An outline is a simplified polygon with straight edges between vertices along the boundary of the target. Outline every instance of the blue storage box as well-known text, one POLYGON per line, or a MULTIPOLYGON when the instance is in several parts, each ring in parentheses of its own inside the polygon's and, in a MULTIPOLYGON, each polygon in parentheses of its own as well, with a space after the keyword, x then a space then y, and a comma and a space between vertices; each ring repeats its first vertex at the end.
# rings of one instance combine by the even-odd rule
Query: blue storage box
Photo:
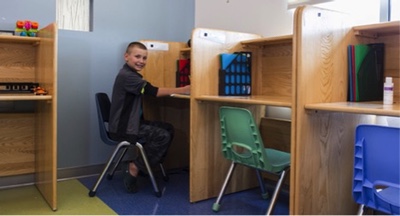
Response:
POLYGON ((236 53, 225 53, 220 55, 220 59, 221 65, 219 72, 219 95, 232 96, 236 96, 251 95, 251 52, 238 52, 236 53))

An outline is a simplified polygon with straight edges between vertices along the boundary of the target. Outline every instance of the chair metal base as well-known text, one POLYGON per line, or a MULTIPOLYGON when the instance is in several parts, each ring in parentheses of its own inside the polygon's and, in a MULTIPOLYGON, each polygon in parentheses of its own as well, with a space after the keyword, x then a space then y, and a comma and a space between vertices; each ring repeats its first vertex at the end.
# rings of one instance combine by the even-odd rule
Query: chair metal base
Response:
MULTIPOLYGON (((232 162, 220 192, 215 203, 213 204, 212 209, 214 212, 218 212, 221 206, 221 201, 226 189, 227 185, 228 185, 234 170, 237 164, 234 162, 232 162)), ((271 215, 273 210, 274 209, 277 198, 283 183, 287 175, 286 175, 289 169, 289 167, 288 167, 280 173, 280 176, 271 199, 270 204, 267 210, 266 215, 271 215)), ((268 196, 268 194, 265 188, 264 182, 261 175, 260 170, 257 170, 257 176, 260 186, 262 194, 262 196, 265 200, 268 196)))
MULTIPOLYGON (((94 197, 96 194, 97 189, 104 178, 106 174, 118 153, 122 150, 122 151, 111 171, 107 176, 107 179, 111 180, 116 170, 123 158, 127 150, 127 148, 131 145, 128 141, 124 141, 119 143, 113 152, 105 167, 99 177, 92 189, 88 193, 90 197, 94 197)), ((138 147, 139 150, 145 164, 147 171, 152 183, 155 193, 156 197, 161 197, 161 191, 160 191, 154 176, 143 147, 140 143, 137 142, 135 146, 138 147)), ((166 173, 161 163, 160 164, 160 168, 162 172, 164 181, 168 181, 169 178, 166 173)))

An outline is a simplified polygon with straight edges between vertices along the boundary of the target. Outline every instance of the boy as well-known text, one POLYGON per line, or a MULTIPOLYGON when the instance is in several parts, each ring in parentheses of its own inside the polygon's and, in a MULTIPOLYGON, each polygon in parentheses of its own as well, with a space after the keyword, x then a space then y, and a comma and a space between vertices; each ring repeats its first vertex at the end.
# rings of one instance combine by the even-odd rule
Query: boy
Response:
MULTIPOLYGON (((165 154, 172 140, 174 130, 171 124, 163 122, 151 122, 143 120, 142 115, 142 105, 143 95, 149 95, 157 97, 166 96, 173 94, 190 94, 190 86, 175 88, 165 88, 153 86, 148 81, 144 80, 142 75, 139 72, 146 66, 147 56, 147 49, 145 45, 139 42, 131 42, 128 46, 124 55, 125 63, 118 73, 114 83, 110 112, 109 129, 110 137, 115 140, 120 141, 127 141, 133 144, 139 141, 143 143, 150 165, 154 165, 160 162, 165 154)), ((128 192, 134 193, 138 191, 136 183, 139 170, 146 171, 142 158, 136 156, 134 148, 128 148, 126 156, 129 162, 124 171, 124 184, 128 192)))

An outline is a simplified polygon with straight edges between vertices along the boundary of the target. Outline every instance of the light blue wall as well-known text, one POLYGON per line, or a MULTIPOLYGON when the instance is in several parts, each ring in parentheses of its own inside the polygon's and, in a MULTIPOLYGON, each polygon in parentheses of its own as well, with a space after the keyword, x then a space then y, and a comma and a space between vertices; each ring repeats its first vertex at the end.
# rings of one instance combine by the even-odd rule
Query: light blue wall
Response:
MULTIPOLYGON (((103 91, 110 94, 115 75, 123 63, 123 52, 129 42, 142 39, 186 42, 190 38, 194 23, 194 0, 94 0, 93 11, 93 32, 83 32, 64 30, 59 30, 58 43, 58 168, 65 168, 99 164, 104 163, 113 149, 103 144, 99 137, 94 96, 96 92, 103 91)), ((55 0, 0 0, 0 29, 13 29, 16 19, 29 19, 37 21, 44 25, 55 21, 56 13, 55 0)))

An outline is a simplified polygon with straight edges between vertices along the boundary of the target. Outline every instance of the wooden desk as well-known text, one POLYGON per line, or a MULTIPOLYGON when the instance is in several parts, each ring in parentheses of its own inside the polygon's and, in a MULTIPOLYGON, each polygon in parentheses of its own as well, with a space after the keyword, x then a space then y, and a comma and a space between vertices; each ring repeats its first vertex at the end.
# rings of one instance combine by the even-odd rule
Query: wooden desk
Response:
POLYGON ((347 102, 348 83, 347 54, 347 46, 351 44, 385 43, 384 76, 393 76, 395 86, 400 84, 399 51, 399 37, 400 21, 353 27, 352 18, 348 14, 307 6, 296 8, 294 24, 294 56, 296 81, 294 88, 296 95, 296 106, 294 106, 295 124, 292 131, 294 135, 292 153, 292 176, 291 206, 290 210, 291 214, 357 214, 357 205, 352 197, 352 186, 355 130, 358 124, 377 124, 376 115, 387 116, 400 116, 399 103, 399 90, 395 94, 395 106, 383 106, 381 102, 347 102))
MULTIPOLYGON (((190 129, 190 202, 195 202, 217 196, 225 176, 223 172, 228 169, 229 163, 221 154, 218 115, 218 108, 223 105, 240 106, 250 109, 258 120, 263 117, 267 106, 287 107, 292 110, 291 118, 290 147, 292 162, 290 177, 290 214, 355 214, 357 206, 351 196, 352 161, 353 155, 354 130, 357 125, 363 123, 375 123, 375 115, 399 117, 400 77, 399 58, 399 21, 354 27, 350 16, 342 13, 308 6, 300 6, 295 11, 293 35, 264 38, 259 35, 211 29, 199 28, 193 30, 190 48, 183 47, 174 54, 167 57, 158 56, 157 59, 172 58, 167 70, 170 77, 167 79, 159 78, 165 75, 156 74, 154 80, 160 81, 160 86, 174 85, 164 81, 174 77, 176 58, 190 58, 191 66, 190 129), (392 76, 395 86, 395 104, 389 107, 381 105, 380 102, 347 103, 347 45, 361 43, 382 43, 386 43, 384 76, 392 76), (252 97, 218 97, 218 84, 219 54, 237 52, 244 51, 252 53, 252 97)), ((227 193, 246 189, 257 185, 255 178, 249 178, 252 174, 249 169, 240 168, 232 178, 227 193)), ((165 65, 156 60, 152 65, 165 65)))
MULTIPOLYGON (((144 101, 144 114, 145 119, 169 122, 175 127, 175 136, 164 163, 165 169, 186 168, 189 166, 189 138, 190 99, 190 95, 172 95, 169 97, 156 98, 150 97, 146 97, 144 101)), ((148 46, 148 60, 145 69, 141 72, 146 80, 150 81, 154 86, 165 87, 176 87, 176 62, 180 57, 181 53, 180 51, 186 47, 186 43, 180 42, 172 42, 158 41, 142 40, 143 43, 148 46), (156 47, 163 47, 163 49, 159 49, 156 47)))
MULTIPOLYGON (((223 183, 230 162, 223 157, 221 150, 220 126, 218 112, 219 107, 224 105, 244 107, 250 109, 259 123, 265 114, 266 106, 274 106, 292 108, 292 36, 287 36, 268 38, 263 38, 259 35, 213 29, 198 28, 193 30, 191 41, 191 73, 192 87, 191 91, 190 146, 190 202, 195 202, 217 196, 223 183), (242 51, 251 52, 251 62, 252 96, 218 96, 218 73, 220 66, 220 60, 219 55, 223 53, 232 53, 242 51)), ((238 167, 233 176, 227 189, 227 193, 248 189, 257 186, 257 179, 254 171, 245 167, 238 167)))
POLYGON ((37 37, 4 36, 0 34, 0 82, 33 82, 37 83, 48 91, 49 95, 20 94, 0 93, 0 105, 4 111, 0 112, 0 155, 2 159, 0 162, 0 176, 10 176, 24 174, 35 174, 36 185, 45 199, 53 210, 57 210, 57 105, 57 25, 53 23, 40 30, 37 37), (29 103, 29 101, 33 103, 33 108, 29 110, 19 111, 14 105, 22 103, 29 103))

